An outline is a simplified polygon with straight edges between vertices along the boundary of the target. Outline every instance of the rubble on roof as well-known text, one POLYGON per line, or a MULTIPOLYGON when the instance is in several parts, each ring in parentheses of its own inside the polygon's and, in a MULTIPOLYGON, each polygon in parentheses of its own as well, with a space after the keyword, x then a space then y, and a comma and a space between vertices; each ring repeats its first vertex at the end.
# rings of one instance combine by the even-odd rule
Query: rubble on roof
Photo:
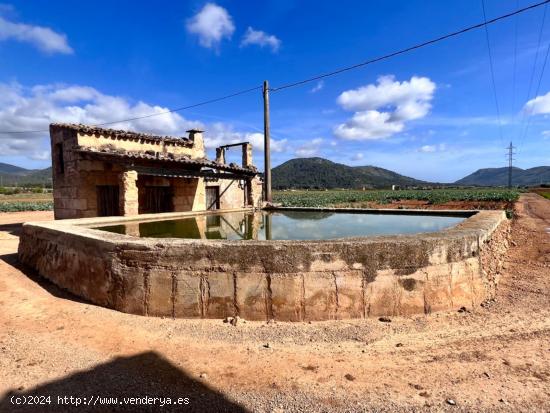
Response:
POLYGON ((186 155, 178 155, 171 153, 156 152, 151 150, 143 151, 131 151, 120 148, 117 148, 112 145, 103 145, 99 147, 78 147, 77 151, 82 154, 99 155, 104 155, 112 157, 117 157, 135 160, 160 161, 180 163, 190 165, 209 167, 216 169, 239 172, 244 172, 248 174, 258 172, 255 167, 244 168, 234 163, 227 165, 221 165, 206 158, 192 158, 186 155))
POLYGON ((71 129, 83 134, 90 135, 99 135, 106 136, 117 139, 141 139, 145 140, 162 141, 168 143, 172 143, 180 145, 193 146, 193 141, 185 137, 179 137, 155 135, 146 133, 104 128, 82 124, 58 123, 54 123, 50 125, 50 129, 60 128, 71 129))

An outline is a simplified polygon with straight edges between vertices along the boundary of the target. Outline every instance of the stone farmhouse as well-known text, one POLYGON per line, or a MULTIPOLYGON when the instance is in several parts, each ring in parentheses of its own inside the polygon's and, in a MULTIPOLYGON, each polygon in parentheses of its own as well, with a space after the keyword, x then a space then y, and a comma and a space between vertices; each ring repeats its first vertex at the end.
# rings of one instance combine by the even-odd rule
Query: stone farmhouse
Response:
POLYGON ((256 168, 252 163, 252 145, 247 142, 222 146, 216 149, 216 161, 206 159, 202 130, 189 130, 186 138, 169 137, 94 127, 78 124, 50 124, 50 130, 53 176, 55 219, 78 218, 101 216, 129 216, 141 214, 228 209, 261 206, 262 184, 256 168), (242 152, 242 165, 226 164, 225 153, 228 148, 241 146, 242 152))

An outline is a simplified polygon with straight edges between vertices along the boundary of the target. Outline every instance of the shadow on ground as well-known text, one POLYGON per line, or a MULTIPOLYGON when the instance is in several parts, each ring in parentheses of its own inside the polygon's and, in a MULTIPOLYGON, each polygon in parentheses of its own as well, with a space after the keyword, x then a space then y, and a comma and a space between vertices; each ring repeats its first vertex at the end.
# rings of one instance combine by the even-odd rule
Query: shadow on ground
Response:
POLYGON ((155 352, 147 352, 129 357, 120 357, 92 369, 76 373, 61 379, 46 383, 28 390, 19 391, 11 390, 0 401, 0 412, 103 412, 120 411, 143 412, 170 412, 174 411, 191 412, 248 412, 243 407, 228 399, 222 394, 212 389, 202 382, 192 378, 185 372, 155 352), (142 398, 146 396, 166 399, 171 398, 172 403, 179 399, 183 404, 165 404, 162 408, 159 403, 146 405, 142 404, 124 404, 123 398, 142 398), (117 398, 116 404, 105 404, 105 400, 96 402, 95 406, 82 403, 78 406, 58 403, 58 396, 62 398, 66 396, 95 401, 96 395, 100 398, 117 398), (15 406, 11 400, 19 396, 51 396, 51 404, 15 406), (184 404, 183 398, 188 398, 188 404, 184 404))
POLYGON ((19 223, 15 223, 5 224, 0 225, 0 232, 4 232, 15 236, 20 236, 20 235, 22 231, 22 227, 23 223, 19 223))
POLYGON ((6 254, 0 255, 0 261, 3 261, 10 266, 16 269, 49 293, 55 297, 92 305, 96 305, 59 287, 47 279, 41 276, 38 272, 31 268, 26 266, 19 261, 17 252, 10 254, 6 254))

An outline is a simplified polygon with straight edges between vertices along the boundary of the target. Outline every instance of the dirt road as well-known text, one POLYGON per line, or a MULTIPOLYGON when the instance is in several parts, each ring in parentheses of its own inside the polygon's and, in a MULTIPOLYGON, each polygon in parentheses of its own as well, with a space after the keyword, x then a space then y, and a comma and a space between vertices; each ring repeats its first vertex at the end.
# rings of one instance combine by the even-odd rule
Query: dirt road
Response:
POLYGON ((26 269, 19 268, 16 257, 18 222, 52 218, 48 213, 0 214, 0 411, 338 411, 550 411, 550 201, 533 194, 525 194, 517 205, 518 218, 513 225, 513 244, 508 254, 496 301, 470 312, 441 313, 411 318, 394 317, 389 324, 375 319, 309 323, 286 323, 238 322, 235 327, 219 320, 180 320, 149 318, 124 314, 85 303, 69 296, 26 269), (163 406, 125 405, 122 396, 188 398, 189 404, 163 406), (96 397, 119 396, 116 406, 59 405, 57 396, 81 397, 100 403, 96 397), (13 396, 51 395, 51 405, 15 407, 10 401, 13 396))

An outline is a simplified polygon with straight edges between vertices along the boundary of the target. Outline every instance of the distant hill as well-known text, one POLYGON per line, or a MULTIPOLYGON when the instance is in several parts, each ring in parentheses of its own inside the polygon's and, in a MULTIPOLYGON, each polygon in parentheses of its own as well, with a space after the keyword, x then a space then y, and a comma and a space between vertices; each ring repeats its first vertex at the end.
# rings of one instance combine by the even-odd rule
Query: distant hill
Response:
MULTIPOLYGON (((381 188, 388 188, 392 185, 398 185, 402 187, 440 185, 446 184, 432 183, 411 178, 383 168, 372 166, 358 166, 354 167, 333 162, 322 158, 300 158, 292 159, 272 169, 272 185, 274 189, 342 188, 347 189, 360 189, 364 187, 381 188)), ((28 169, 0 162, 0 184, 8 186, 30 184, 51 184, 52 172, 51 167, 43 169, 28 169)), ((508 179, 508 168, 489 168, 481 169, 449 185, 472 186, 506 186, 508 179)), ((526 186, 533 186, 541 184, 550 184, 550 166, 541 166, 528 169, 513 168, 513 185, 526 186)))
POLYGON ((27 169, 4 163, 0 163, 0 184, 10 186, 17 184, 17 185, 32 184, 51 184, 52 172, 51 167, 43 169, 27 169))
MULTIPOLYGON (((456 185, 475 186, 505 186, 508 182, 508 168, 504 167, 500 168, 490 168, 480 169, 473 173, 455 182, 456 185)), ((526 186, 531 186, 550 183, 550 166, 541 166, 528 169, 523 169, 514 167, 512 171, 512 181, 513 185, 526 186)))
POLYGON ((372 166, 360 166, 354 167, 333 162, 322 158, 315 157, 313 158, 300 158, 292 159, 272 169, 272 188, 277 189, 323 188, 330 189, 334 188, 359 189, 364 187, 383 188, 391 187, 391 185, 410 186, 430 185, 427 182, 404 176, 389 170, 372 166))
POLYGON ((10 164, 2 163, 0 161, 0 173, 8 173, 6 174, 15 173, 24 173, 28 171, 27 169, 16 166, 10 164))

